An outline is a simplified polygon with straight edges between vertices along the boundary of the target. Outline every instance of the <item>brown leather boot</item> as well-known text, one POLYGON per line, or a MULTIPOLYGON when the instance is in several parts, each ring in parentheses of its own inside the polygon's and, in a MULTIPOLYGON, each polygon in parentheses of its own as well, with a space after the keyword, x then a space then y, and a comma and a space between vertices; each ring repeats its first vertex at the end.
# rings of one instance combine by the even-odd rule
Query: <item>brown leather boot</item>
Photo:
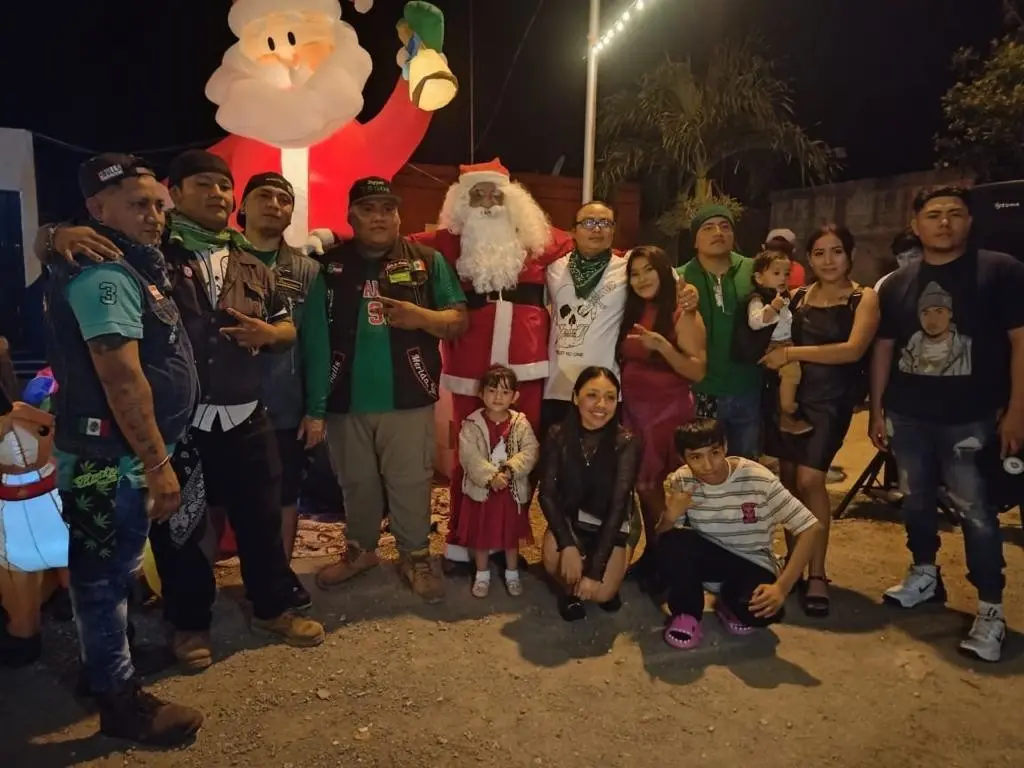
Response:
POLYGON ((322 590, 332 590, 338 588, 353 578, 370 570, 379 564, 379 559, 375 551, 362 549, 356 545, 350 543, 339 561, 323 568, 316 574, 315 581, 317 587, 322 590))
POLYGON ((166 702, 145 691, 134 682, 129 682, 118 690, 98 697, 100 717, 100 732, 109 737, 128 740, 141 744, 164 747, 175 747, 189 742, 203 724, 203 715, 198 711, 189 707, 166 702))
POLYGON ((182 671, 188 673, 194 673, 203 671, 212 665, 212 646, 209 632, 193 632, 175 631, 170 642, 171 649, 182 671))
POLYGON ((401 555, 399 562, 399 573, 402 578, 411 588, 413 592, 428 603, 437 603, 443 601, 445 592, 444 579, 439 562, 429 554, 429 550, 425 549, 401 555))

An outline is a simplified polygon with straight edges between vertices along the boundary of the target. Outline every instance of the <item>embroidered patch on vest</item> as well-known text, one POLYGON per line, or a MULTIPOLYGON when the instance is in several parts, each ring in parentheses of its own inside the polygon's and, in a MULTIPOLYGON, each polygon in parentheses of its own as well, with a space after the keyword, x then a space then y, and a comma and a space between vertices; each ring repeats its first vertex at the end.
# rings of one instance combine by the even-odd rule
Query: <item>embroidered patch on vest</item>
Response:
POLYGON ((333 275, 337 275, 343 273, 344 265, 336 262, 332 262, 325 265, 325 270, 326 274, 333 275))
POLYGON ((438 392, 436 383, 431 376, 424 361, 422 351, 417 347, 407 351, 407 357, 411 370, 425 391, 432 397, 437 397, 438 392))
POLYGON ((150 284, 146 287, 155 300, 159 301, 164 299, 163 295, 155 284, 150 284))
POLYGON ((345 354, 338 352, 333 352, 329 375, 329 383, 332 389, 336 383, 345 359, 345 354))

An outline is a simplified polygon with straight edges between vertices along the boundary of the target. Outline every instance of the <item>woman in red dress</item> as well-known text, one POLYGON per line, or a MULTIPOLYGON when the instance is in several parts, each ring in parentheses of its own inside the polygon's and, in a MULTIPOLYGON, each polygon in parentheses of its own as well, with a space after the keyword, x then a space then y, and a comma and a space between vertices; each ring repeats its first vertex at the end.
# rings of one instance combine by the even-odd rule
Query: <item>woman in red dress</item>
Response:
MULTIPOLYGON (((706 372, 706 334, 703 321, 697 312, 681 312, 677 305, 677 280, 666 253, 659 247, 643 246, 629 251, 627 266, 629 285, 619 338, 618 354, 621 370, 624 425, 642 439, 643 453, 636 488, 646 531, 653 531, 665 508, 664 480, 679 464, 674 445, 674 430, 694 418, 694 399, 689 386, 701 380, 706 372)), ((653 537, 647 537, 644 554, 633 569, 644 589, 658 592, 653 537)))

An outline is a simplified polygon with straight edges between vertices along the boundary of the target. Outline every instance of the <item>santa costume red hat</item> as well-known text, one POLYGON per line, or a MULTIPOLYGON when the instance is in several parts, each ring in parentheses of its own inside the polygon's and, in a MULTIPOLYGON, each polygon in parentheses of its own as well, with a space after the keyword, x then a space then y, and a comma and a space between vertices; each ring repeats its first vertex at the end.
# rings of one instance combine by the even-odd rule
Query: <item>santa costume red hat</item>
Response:
MULTIPOLYGON (((246 26, 252 22, 272 14, 294 12, 319 13, 333 19, 339 19, 342 15, 342 9, 339 0, 232 0, 233 4, 228 17, 229 28, 239 38, 246 26)), ((361 13, 366 13, 373 6, 373 0, 352 0, 356 10, 361 13)))
POLYGON ((459 181, 460 185, 472 187, 480 183, 490 182, 500 187, 510 183, 510 173, 502 164, 500 158, 496 158, 488 162, 459 166, 459 181))

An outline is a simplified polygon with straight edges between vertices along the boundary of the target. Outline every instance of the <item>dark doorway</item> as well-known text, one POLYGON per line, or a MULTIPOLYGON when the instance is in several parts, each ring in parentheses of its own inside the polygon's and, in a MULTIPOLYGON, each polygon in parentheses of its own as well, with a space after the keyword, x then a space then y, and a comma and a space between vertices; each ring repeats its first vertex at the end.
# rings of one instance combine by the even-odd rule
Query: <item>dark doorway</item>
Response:
POLYGON ((20 192, 0 189, 0 334, 8 338, 12 348, 17 349, 24 345, 24 337, 20 315, 20 310, 25 294, 25 276, 20 192))

